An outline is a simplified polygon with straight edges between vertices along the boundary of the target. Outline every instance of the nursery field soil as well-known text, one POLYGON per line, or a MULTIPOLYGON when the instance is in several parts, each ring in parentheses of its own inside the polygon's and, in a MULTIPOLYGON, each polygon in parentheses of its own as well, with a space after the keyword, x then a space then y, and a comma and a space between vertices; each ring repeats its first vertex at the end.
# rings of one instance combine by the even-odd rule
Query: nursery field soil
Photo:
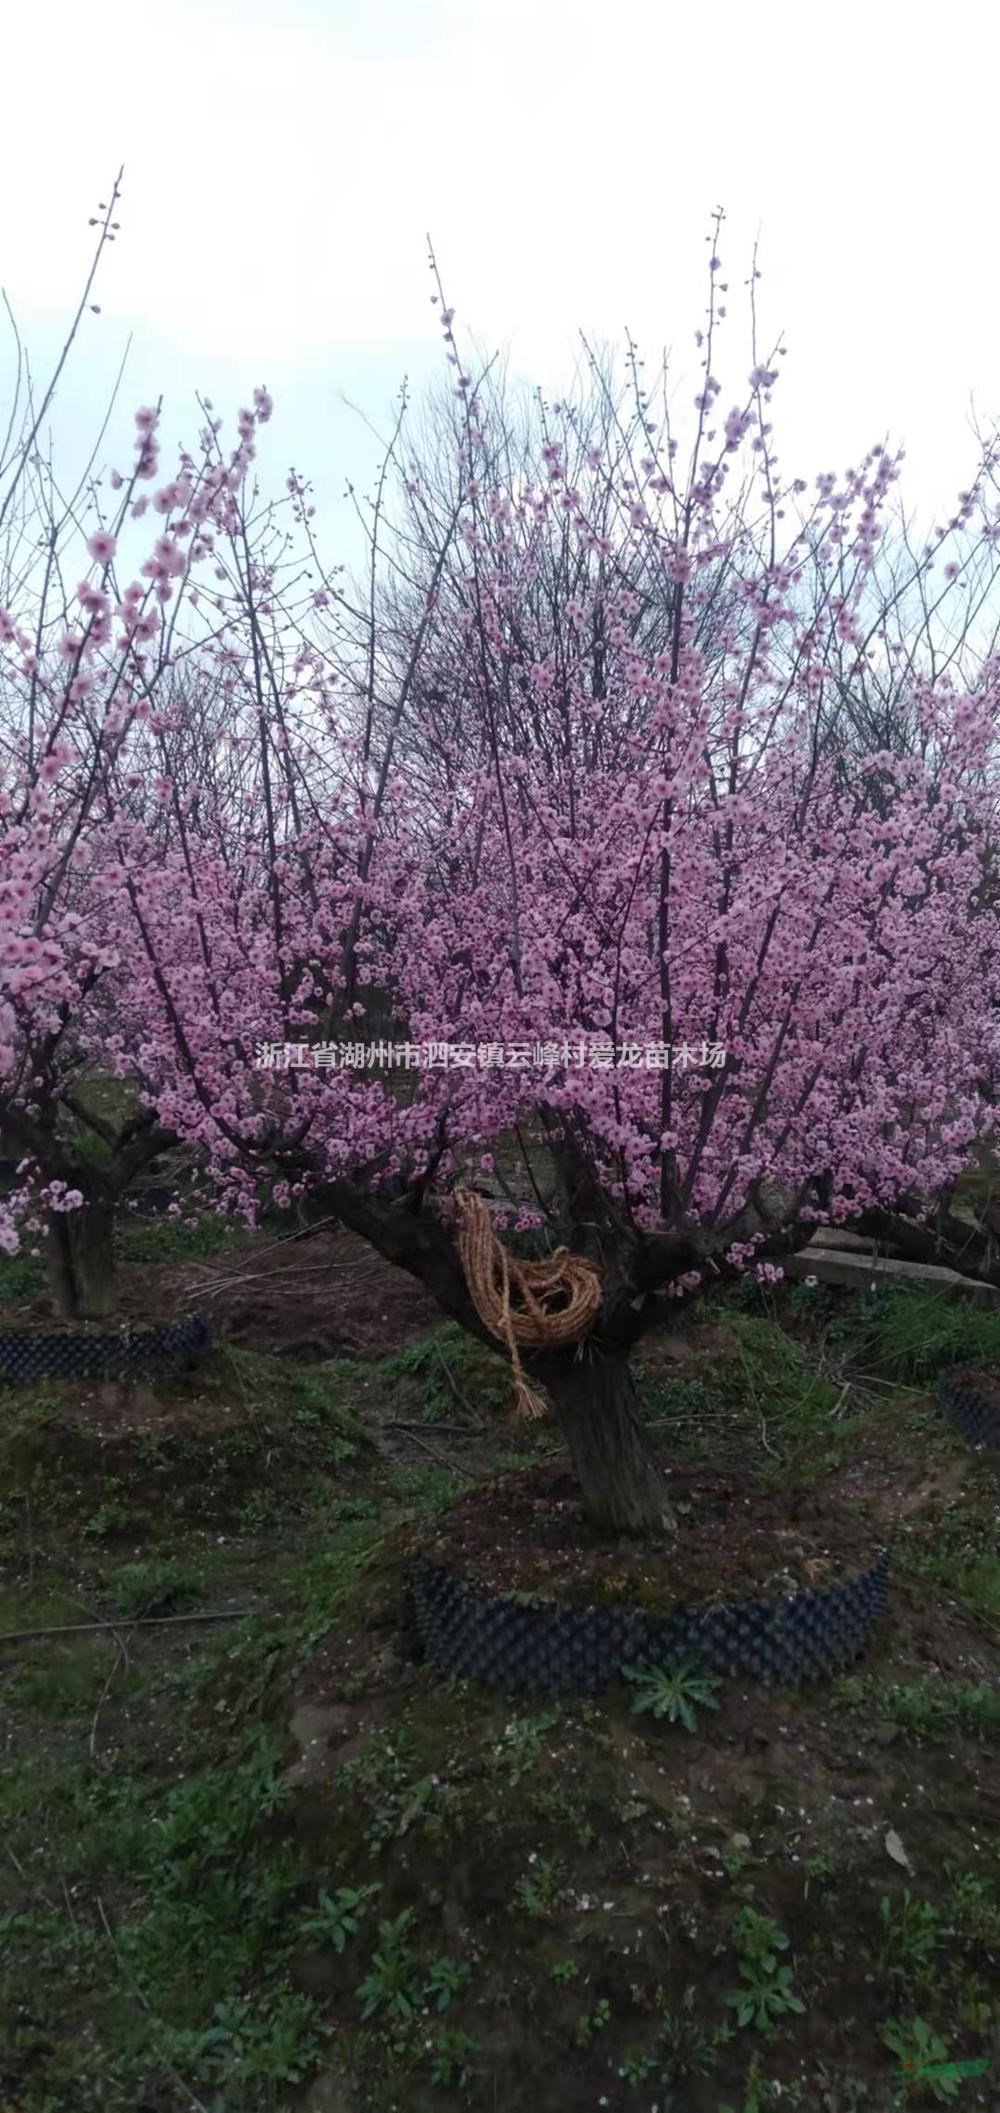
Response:
POLYGON ((877 1552, 870 1527, 823 1485, 798 1492, 764 1487, 749 1473, 738 1476, 691 1463, 668 1465, 667 1487, 680 1524, 676 1539, 653 1543, 610 1536, 590 1524, 568 1459, 535 1464, 468 1492, 440 1516, 427 1556, 494 1592, 534 1592, 546 1599, 580 1605, 611 1602, 661 1608, 751 1597, 779 1597, 801 1589, 826 1587, 871 1564, 877 1552))
MULTIPOLYGON (((692 1733, 635 1713, 616 1687, 592 1702, 533 1712, 472 1685, 444 1684, 414 1661, 400 1615, 394 1537, 297 1684, 286 1716, 295 1837, 311 1863, 381 1883, 380 1916, 413 1910, 418 1943, 472 1963, 472 1986, 449 2007, 448 2023, 475 2040, 468 2081, 441 2098, 416 2060, 407 2077, 375 2084, 381 2053, 351 2003, 362 1970, 304 1945, 291 1971, 336 2020, 335 2066, 324 2071, 334 2107, 339 2079, 350 2107, 562 2113, 648 2113, 653 2104, 685 2113, 761 2113, 784 2104, 806 2113, 876 2113, 937 2102, 928 2091, 901 2089, 901 2067, 881 2036, 889 2022, 924 2017, 944 2036, 939 2058, 988 2057, 988 2074, 962 2084, 958 2105, 994 2107, 1000 2046, 995 1994, 1000 1927, 1000 1802, 995 1728, 958 1720, 907 1729, 894 1698, 1000 1691, 1000 1635, 903 1564, 892 1577, 887 1615, 851 1677, 792 1694, 726 1681, 692 1733), (713 2042, 742 1973, 734 1951, 738 1915, 747 1905, 785 1931, 803 2014, 760 2036, 747 2030, 713 2042)), ((953 1492, 935 1475, 903 1491, 895 1521, 902 1534, 932 1537, 942 1506, 963 1501, 973 1515, 996 1504, 996 1480, 978 1463, 953 1492)), ((520 1478, 559 1503, 560 1468, 520 1478)), ((423 1528, 422 1545, 433 1553, 437 1528, 478 1509, 469 1502, 423 1528)), ((892 1471, 879 1478, 878 1518, 888 1524, 892 1471)), ((326 2102, 306 2092, 293 2103, 307 2113, 326 2102)))
MULTIPOLYGON (((11 1507, 2 1627, 14 1632, 122 1605, 120 1572, 139 1557, 204 1570, 197 1608, 255 1607, 253 1620, 211 1627, 117 1625, 115 1636, 55 1637, 9 1647, 0 1666, 0 1969, 0 2109, 29 2113, 380 2113, 778 2113, 886 2113, 945 2102, 915 2079, 904 2101, 899 2058, 883 2035, 925 2019, 950 2059, 988 2058, 987 2074, 961 2081, 957 2112, 998 2105, 997 1963, 1000 1958, 1000 1780, 996 1722, 982 1702, 1000 1692, 1000 1626, 957 1598, 961 1575, 994 1562, 999 1477, 920 1402, 893 1401, 854 1423, 837 1466, 804 1489, 778 1480, 755 1413, 745 1422, 742 1465, 684 1459, 669 1469, 687 1543, 683 1575, 645 1550, 647 1571, 687 1598, 809 1582, 808 1563, 860 1568, 887 1539, 894 1549, 888 1611, 850 1678, 791 1693, 725 1680, 693 1730, 634 1711, 624 1686, 559 1710, 528 1710, 499 1694, 441 1681, 416 1660, 402 1579, 404 1554, 447 1548, 500 1584, 512 1519, 518 1559, 541 1561, 543 1592, 599 1578, 571 1570, 566 1463, 501 1478, 498 1443, 490 1492, 400 1518, 390 1464, 362 1453, 331 1472, 342 1499, 364 1479, 376 1506, 179 1537, 178 1482, 211 1483, 215 1453, 236 1498, 269 1493, 352 1415, 372 1430, 413 1379, 307 1373, 297 1363, 244 1365, 219 1354, 171 1392, 87 1388, 86 1417, 122 1476, 150 1486, 142 1548, 84 1528, 96 1495, 57 1416, 38 1424, 37 1512, 57 1482, 66 1503, 44 1535, 11 1507), (739 1919, 747 1907, 776 1924, 802 2009, 780 2014, 769 2032, 738 2024, 732 1997, 748 1986, 739 1919), (343 1949, 316 1915, 323 1893, 374 1886, 343 1949), (178 1430, 161 1476, 149 1445, 160 1409, 178 1430), (553 1513, 551 1536, 523 1528, 530 1501, 553 1513), (316 2033, 312 2056, 289 2078, 296 2033, 316 2033), (256 1764, 249 1794, 239 1772, 266 1736, 273 1761, 256 1764), (955 1574, 932 1579, 920 1565, 950 1547, 955 1574), (255 1444, 230 1462, 242 1422, 255 1444)), ((610 1589, 633 1589, 643 1565, 618 1544, 610 1589)), ((229 1258, 187 1269, 190 1283, 234 1271, 229 1258)))
POLYGON ((969 1368, 949 1369, 947 1376, 950 1382, 959 1389, 963 1388, 976 1395, 988 1404, 1000 1415, 1000 1374, 995 1369, 969 1368))
POLYGON ((171 1314, 197 1310, 203 1313, 217 1340, 306 1362, 335 1357, 380 1358, 421 1338, 444 1318, 435 1302, 417 1282, 348 1231, 332 1231, 276 1243, 266 1235, 255 1236, 235 1253, 191 1266, 163 1266, 123 1274, 123 1308, 134 1313, 143 1308, 171 1314))
MULTIPOLYGON (((217 1340, 306 1363, 337 1357, 380 1358, 423 1337, 444 1318, 439 1307, 417 1282, 347 1231, 323 1231, 307 1238, 275 1239, 271 1233, 254 1234, 228 1253, 184 1263, 141 1263, 130 1260, 126 1249, 119 1265, 119 1316, 142 1326, 163 1326, 200 1311, 217 1340)), ((80 1332, 79 1327, 54 1321, 47 1296, 43 1293, 8 1304, 0 1318, 1 1327, 40 1333, 80 1332)), ((91 1332, 115 1332, 115 1320, 91 1332)))

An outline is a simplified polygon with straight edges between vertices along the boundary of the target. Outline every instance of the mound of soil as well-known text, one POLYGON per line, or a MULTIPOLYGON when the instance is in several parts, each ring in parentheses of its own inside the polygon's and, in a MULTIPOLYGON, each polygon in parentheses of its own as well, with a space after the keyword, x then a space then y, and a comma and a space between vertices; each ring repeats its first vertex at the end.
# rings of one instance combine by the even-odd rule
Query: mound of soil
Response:
POLYGON ((976 1396, 992 1408, 1000 1420, 1000 1375, 995 1368, 949 1368, 945 1376, 950 1386, 956 1389, 963 1389, 976 1396))
POLYGON ((822 1589, 869 1566, 879 1549, 871 1527, 826 1488, 780 1492, 752 1478, 683 1463, 669 1468, 668 1487, 681 1526, 674 1540, 625 1539, 600 1531, 587 1518, 572 1468, 565 1459, 534 1465, 469 1491, 439 1516, 432 1536, 422 1538, 421 1553, 482 1587, 496 1592, 529 1593, 550 1601, 578 1605, 610 1603, 666 1610, 674 1606, 783 1596, 802 1589, 822 1589))
POLYGON ((304 1239, 256 1235, 237 1251, 194 1264, 122 1267, 122 1310, 134 1319, 149 1313, 174 1317, 194 1310, 204 1314, 215 1340, 305 1363, 338 1357, 379 1359, 420 1338, 443 1322, 442 1310, 420 1284, 353 1234, 342 1230, 321 1232, 304 1239))
POLYGON ((141 1327, 159 1327, 201 1312, 214 1340, 305 1364, 340 1357, 377 1360, 422 1338, 444 1321, 442 1310, 418 1282, 351 1233, 339 1229, 301 1238, 258 1232, 230 1252, 191 1262, 141 1263, 123 1253, 120 1259, 118 1307, 113 1319, 88 1326, 55 1318, 47 1292, 13 1298, 0 1313, 0 1332, 22 1331, 34 1334, 114 1334, 124 1318, 141 1327))

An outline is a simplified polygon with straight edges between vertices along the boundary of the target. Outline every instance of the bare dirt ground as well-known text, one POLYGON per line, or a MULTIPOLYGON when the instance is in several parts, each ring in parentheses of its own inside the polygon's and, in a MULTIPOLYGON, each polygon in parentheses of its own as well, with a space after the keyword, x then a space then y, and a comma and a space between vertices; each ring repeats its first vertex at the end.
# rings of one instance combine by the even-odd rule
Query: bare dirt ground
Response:
POLYGON ((279 1242, 259 1234, 234 1254, 191 1265, 158 1265, 123 1272, 123 1306, 137 1318, 152 1311, 203 1312, 216 1340, 309 1363, 333 1357, 380 1357, 421 1337, 444 1319, 438 1307, 417 1281, 387 1262, 357 1237, 343 1230, 279 1242))

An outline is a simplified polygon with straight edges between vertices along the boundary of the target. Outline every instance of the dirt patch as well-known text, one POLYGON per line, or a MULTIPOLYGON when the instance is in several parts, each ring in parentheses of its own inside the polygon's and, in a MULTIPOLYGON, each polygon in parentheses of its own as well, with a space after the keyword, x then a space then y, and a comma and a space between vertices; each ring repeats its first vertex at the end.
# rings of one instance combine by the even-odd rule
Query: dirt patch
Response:
MULTIPOLYGON (((197 1262, 141 1264, 122 1258, 119 1274, 119 1312, 115 1321, 89 1332, 113 1332, 120 1317, 144 1326, 163 1326, 197 1312, 203 1313, 216 1340, 308 1363, 335 1357, 379 1358, 418 1339, 443 1321, 442 1311, 420 1284, 352 1233, 339 1231, 278 1240, 270 1233, 255 1234, 234 1251, 197 1262)), ((20 1300, 10 1322, 33 1333, 56 1334, 82 1331, 53 1319, 47 1294, 20 1300)))
POLYGON ((339 1769, 364 1750, 372 1732, 382 1727, 388 1707, 374 1698, 363 1707, 345 1703, 326 1707, 303 1703, 297 1707, 288 1725, 288 1733, 299 1749, 298 1759, 284 1772, 282 1781, 291 1789, 308 1789, 325 1782, 339 1769))
POLYGON ((778 1597, 800 1589, 825 1587, 871 1564, 876 1551, 870 1526, 822 1487, 802 1492, 775 1491, 752 1478, 687 1464, 671 1467, 667 1484, 681 1524, 674 1542, 629 1541, 600 1531, 587 1519, 572 1468, 564 1460, 533 1465, 469 1492, 442 1514, 423 1552, 489 1590, 531 1592, 568 1604, 618 1603, 662 1607, 729 1600, 754 1594, 778 1597))
POLYGON ((193 1434, 206 1439, 232 1429, 241 1412, 238 1406, 192 1392, 181 1398, 158 1395, 151 1385, 122 1381, 100 1383, 80 1382, 51 1382, 53 1399, 59 1397, 62 1413, 48 1427, 52 1444, 56 1427, 64 1437, 67 1424, 84 1427, 99 1440, 104 1436, 120 1439, 171 1432, 193 1434))
MULTIPOLYGON (((744 1903, 773 1917, 784 1933, 805 2016, 782 2020, 764 2059, 792 2105, 883 2113, 898 2103, 898 2065, 880 2037, 884 2020, 917 2011, 945 2033, 949 2055, 992 2050, 984 1950, 996 1927, 985 1907, 996 1863, 1000 1800, 990 1744, 961 1728, 930 1741, 909 1736, 879 1706, 887 1682, 930 1678, 937 1672, 997 1682, 1000 1643, 939 1593, 906 1576, 893 1582, 889 1613, 859 1669, 875 1683, 864 1707, 847 1707, 831 1682, 793 1695, 727 1681, 693 1733, 630 1713, 624 1693, 528 1717, 502 1696, 471 1687, 450 1689, 386 1649, 391 1596, 370 1580, 313 1664, 293 1720, 295 1800, 290 1821, 316 1869, 343 1868, 380 1883, 379 1915, 413 1908, 424 1952, 449 1951, 473 1964, 471 1988, 450 2006, 448 2024, 473 2032, 478 2050, 460 2101, 472 2113, 529 2113, 533 2103, 627 2112, 641 2103, 619 2064, 637 2064, 660 2101, 699 2113, 747 2103, 750 2035, 714 2041, 703 2067, 684 2068, 683 2017, 712 2037, 742 1976, 733 1936, 744 1903), (910 1919, 927 1915, 936 1934, 928 1978, 905 1952, 910 1919), (521 2021, 522 2061, 494 2060, 494 2038, 513 2014, 521 2021), (603 1998, 611 2015, 595 2035, 584 2028, 603 1998)), ((343 2030, 351 2031, 361 1971, 328 1956, 294 1961, 292 1979, 326 1999, 343 2030)), ((428 2113, 436 2098, 415 2066, 395 2102, 428 2113)), ((366 2083, 371 2050, 356 2043, 357 2066, 366 2083)), ((994 2102, 972 2088, 970 2105, 994 2102)))
POLYGON ((977 1396, 991 1407, 1000 1419, 1000 1374, 995 1369, 969 1368, 960 1368, 947 1372, 948 1382, 958 1390, 965 1390, 977 1396))
POLYGON ((916 1456, 905 1431, 884 1434, 897 1442, 890 1447, 868 1444, 832 1475, 827 1487, 870 1521, 873 1531, 888 1533, 958 1497, 970 1476, 976 1472, 976 1464, 970 1452, 954 1454, 952 1436, 941 1426, 940 1441, 948 1450, 943 1458, 935 1459, 930 1445, 924 1449, 923 1457, 916 1456))
POLYGON ((204 1314, 216 1340, 308 1362, 341 1356, 377 1359, 418 1339, 443 1321, 441 1309, 417 1281, 387 1261, 360 1239, 346 1231, 278 1242, 261 1235, 237 1253, 195 1265, 150 1267, 123 1275, 122 1307, 129 1315, 152 1310, 173 1316, 196 1310, 204 1314))
POLYGON ((333 1375, 270 1364, 244 1371, 217 1351, 187 1383, 51 1382, 27 1395, 16 1394, 9 1405, 0 1450, 0 1502, 12 1523, 28 1515, 39 1550, 58 1545, 67 1532, 98 1534, 103 1544, 197 1526, 249 1530, 247 1507, 259 1521, 295 1518, 331 1497, 366 1493, 377 1463, 374 1448, 354 1417, 347 1391, 333 1375))
POLYGON ((708 1321, 694 1324, 684 1331, 644 1338, 635 1355, 636 1368, 646 1377, 669 1376, 674 1374, 701 1375, 729 1362, 739 1350, 739 1336, 734 1329, 723 1324, 708 1321))

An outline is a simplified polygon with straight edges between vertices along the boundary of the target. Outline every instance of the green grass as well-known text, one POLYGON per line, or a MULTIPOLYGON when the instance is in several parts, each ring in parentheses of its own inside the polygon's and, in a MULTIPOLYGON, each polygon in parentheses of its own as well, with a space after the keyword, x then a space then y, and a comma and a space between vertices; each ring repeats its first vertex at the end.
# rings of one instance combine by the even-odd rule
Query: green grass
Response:
POLYGON ((205 1593, 205 1568, 185 1565, 172 1558, 153 1556, 118 1566, 113 1573, 111 1595, 114 1611, 124 1616, 152 1616, 178 1612, 197 1605, 205 1593))
POLYGON ((912 1558, 912 1566, 928 1579, 942 1586, 981 1618, 1000 1631, 1000 1555, 996 1550, 996 1523, 986 1522, 978 1529, 969 1523, 946 1515, 940 1526, 933 1545, 912 1558))
POLYGON ((21 1301, 35 1300, 45 1292, 47 1282, 45 1261, 42 1256, 34 1258, 25 1243, 16 1255, 0 1254, 0 1305, 15 1305, 21 1301))
POLYGON ((285 1800, 279 1779, 280 1754, 271 1735, 258 1731, 244 1755, 171 1786, 69 1767, 40 1785, 30 1766, 8 1779, 3 1796, 11 1842, 20 1844, 43 1808, 51 1844, 73 1874, 78 1891, 94 1901, 119 1898, 118 1912, 73 1920, 58 1911, 16 1910, 0 1920, 0 1944, 11 2016, 17 2021, 19 1998, 28 2022, 14 2023, 12 2053, 28 2052, 53 2091, 50 2104, 134 2105, 148 2075, 177 2064, 198 2089, 226 2089, 231 2104, 270 2111, 282 2103, 277 2092, 306 2074, 320 2047, 312 2028, 313 2004, 289 1986, 286 1969, 297 1913, 306 1895, 309 1875, 290 1844, 275 1844, 270 1824, 285 1800), (59 2033, 65 2006, 84 2001, 95 2043, 77 2048, 59 2033), (77 2101, 74 2081, 88 2094, 77 2101), (253 1999, 243 1992, 252 1977, 253 1999))
POLYGON ((908 1286, 881 1287, 860 1299, 854 1327, 854 1361, 859 1364, 869 1363, 883 1373, 902 1382, 929 1383, 942 1371, 953 1365, 988 1365, 1000 1363, 1000 1310, 908 1286))
MULTIPOLYGON (((871 2113, 892 2102, 892 2054, 879 2029, 912 2034, 915 2017, 958 2054, 989 2044, 990 1996, 983 1964, 1000 1949, 1000 1843, 977 1812, 974 1872, 946 1873, 937 1811, 952 1794, 949 1749, 974 1758, 998 1724, 993 1690, 933 1677, 893 1682, 860 1673, 819 1699, 847 1759, 879 1715, 904 1733, 884 1755, 885 1824, 898 1825, 914 1862, 910 1902, 877 1841, 822 1832, 828 1808, 809 1777, 770 1787, 811 1809, 799 1867, 764 1804, 744 1807, 728 1733, 723 1831, 699 1795, 681 1809, 683 1712, 629 1713, 627 1693, 549 1710, 440 1679, 399 1659, 397 1549, 414 1530, 393 1511, 432 1512, 470 1484, 444 1467, 385 1468, 362 1445, 374 1390, 411 1386, 428 1421, 463 1421, 456 1387, 475 1411, 497 1409, 497 1445, 512 1442, 506 1363, 451 1328, 381 1363, 300 1367, 245 1351, 214 1350, 185 1385, 189 1396, 232 1407, 232 1426, 104 1444, 89 1465, 45 1436, 65 1394, 37 1388, 8 1402, 0 1471, 19 1453, 32 1472, 2 1515, 8 1550, 24 1575, 23 1502, 62 1501, 50 1550, 38 1516, 32 1592, 0 1592, 0 1631, 109 1613, 121 1620, 233 1602, 247 1584, 266 1602, 259 1613, 213 1628, 134 1631, 125 1666, 113 1637, 41 1641, 0 1659, 0 1700, 13 1737, 0 1785, 0 1825, 14 1860, 0 1858, 0 2100, 23 2113, 132 2113, 142 2103, 223 2113, 292 2113, 307 2073, 331 2062, 350 2077, 352 2113, 453 2113, 502 2105, 510 2043, 522 2031, 541 2103, 693 2106, 871 2113), (289 1793, 290 1714, 302 1696, 351 1709, 352 1754, 330 1778, 289 1793), (120 1547, 92 1528, 103 1507, 130 1515, 136 1486, 153 1478, 147 1530, 120 1547), (847 2016, 870 2083, 844 2076, 826 2025, 847 2016), (177 1508, 179 1490, 207 1491, 215 1479, 225 1503, 216 1522, 177 1508), (714 1859, 734 1826, 752 1845, 714 1859), (913 1803, 908 1767, 931 1793, 913 1803)), ((645 1412, 673 1413, 709 1459, 727 1433, 737 1459, 803 1473, 883 1428, 872 1415, 830 1423, 840 1389, 771 1318, 727 1305, 704 1312, 732 1327, 736 1349, 706 1375, 646 1382, 645 1412)), ((905 1547, 905 1562, 1000 1621, 993 1492, 984 1470, 905 1547)), ((780 1702, 807 1754, 818 1703, 807 1696, 780 1702)), ((774 1697, 740 1707, 740 1736, 774 1720, 774 1697)), ((709 1771, 720 1755, 711 1711, 697 1725, 709 1771)))
POLYGON ((197 1221, 194 1227, 187 1225, 184 1219, 193 1214, 185 1212, 178 1218, 141 1219, 125 1210, 120 1215, 119 1246, 122 1260, 145 1265, 179 1263, 209 1259, 241 1249, 250 1237, 245 1227, 231 1219, 212 1213, 194 1213, 197 1221))
POLYGON ((832 1379, 817 1371, 812 1350, 784 1332, 773 1317, 749 1311, 741 1299, 707 1305, 700 1319, 724 1324, 736 1343, 732 1354, 714 1364, 710 1375, 646 1377, 641 1386, 644 1418, 659 1425, 658 1439, 688 1454, 738 1461, 752 1459, 755 1470, 768 1480, 816 1480, 836 1464, 852 1441, 858 1418, 831 1416, 842 1390, 832 1379))
POLYGON ((329 1508, 371 1469, 372 1447, 358 1420, 355 1398, 337 1366, 302 1367, 279 1358, 221 1345, 200 1358, 193 1373, 158 1381, 157 1394, 167 1411, 162 1428, 128 1432, 76 1412, 76 1388, 72 1382, 13 1389, 5 1401, 0 1448, 0 1546, 23 1543, 27 1516, 39 1552, 60 1544, 68 1530, 97 1544, 109 1535, 133 1541, 169 1532, 174 1538, 199 1524, 252 1535, 311 1517, 320 1532, 329 1508), (206 1406, 202 1417, 172 1418, 170 1411, 193 1394, 206 1406), (53 1443, 59 1447, 60 1473, 49 1472, 53 1443))
POLYGON ((8 1688, 8 1701, 17 1709, 28 1710, 41 1717, 58 1719, 94 1709, 116 1656, 116 1647, 112 1638, 105 1636, 88 1636, 69 1639, 38 1640, 32 1648, 37 1663, 21 1663, 8 1688))
POLYGON ((77 1129, 70 1142, 70 1150, 85 1168, 89 1166, 98 1169, 104 1169, 112 1163, 113 1155, 112 1149, 105 1139, 93 1130, 81 1126, 77 1129))
POLYGON ((442 1467, 428 1466, 419 1468, 393 1467, 389 1472, 389 1488, 398 1501, 419 1511, 432 1512, 450 1503, 470 1487, 468 1480, 442 1467))
POLYGON ((362 1371, 373 1382, 390 1386, 403 1379, 413 1379, 420 1387, 423 1419, 428 1423, 458 1421, 471 1409, 475 1414, 484 1409, 498 1420, 509 1414, 512 1396, 512 1384, 509 1364, 499 1352, 493 1352, 455 1323, 449 1321, 430 1337, 366 1366, 345 1363, 345 1369, 356 1376, 362 1371))
POLYGON ((644 1373, 639 1371, 639 1407, 643 1421, 654 1428, 659 1441, 682 1453, 695 1453, 701 1451, 715 1424, 727 1421, 726 1402, 718 1386, 710 1380, 660 1372, 644 1373))
POLYGON ((985 1683, 971 1684, 931 1676, 909 1684, 889 1683, 864 1675, 846 1677, 836 1684, 833 1699, 849 1709, 877 1714, 915 1737, 943 1739, 959 1728, 996 1736, 1000 1731, 1000 1694, 985 1683))
POLYGON ((950 1366, 1000 1363, 1000 1309, 910 1284, 879 1283, 857 1292, 787 1280, 776 1287, 763 1287, 748 1279, 727 1296, 732 1311, 773 1325, 788 1340, 805 1333, 811 1344, 821 1340, 843 1360, 844 1375, 867 1368, 902 1385, 925 1386, 950 1366))
MULTIPOLYGON (((6 1717, 24 1730, 0 1780, 0 1822, 8 1852, 0 1908, 0 2075, 25 2072, 17 2103, 27 2113, 131 2113, 150 2088, 167 2090, 171 2107, 178 2075, 201 2102, 243 2113, 285 2113, 288 2091, 308 2074, 322 2051, 314 2001, 289 1980, 289 1963, 301 1941, 301 1918, 315 1892, 309 1860, 281 1822, 291 1794, 282 1781, 287 1754, 264 1714, 277 1665, 305 1666, 379 1543, 369 1520, 340 1528, 323 1547, 269 1568, 275 1611, 192 1636, 197 1651, 172 1662, 116 1665, 117 1647, 111 1636, 37 1641, 14 1667, 0 1661, 6 1717), (98 1766, 88 1757, 89 1729, 101 1703, 116 1717, 124 1752, 98 1766)), ((189 1602, 211 1577, 164 1554, 108 1568, 101 1600, 126 1613, 189 1602)), ((29 1603, 8 1593, 0 1609, 4 1627, 85 1617, 46 1585, 29 1603)))

